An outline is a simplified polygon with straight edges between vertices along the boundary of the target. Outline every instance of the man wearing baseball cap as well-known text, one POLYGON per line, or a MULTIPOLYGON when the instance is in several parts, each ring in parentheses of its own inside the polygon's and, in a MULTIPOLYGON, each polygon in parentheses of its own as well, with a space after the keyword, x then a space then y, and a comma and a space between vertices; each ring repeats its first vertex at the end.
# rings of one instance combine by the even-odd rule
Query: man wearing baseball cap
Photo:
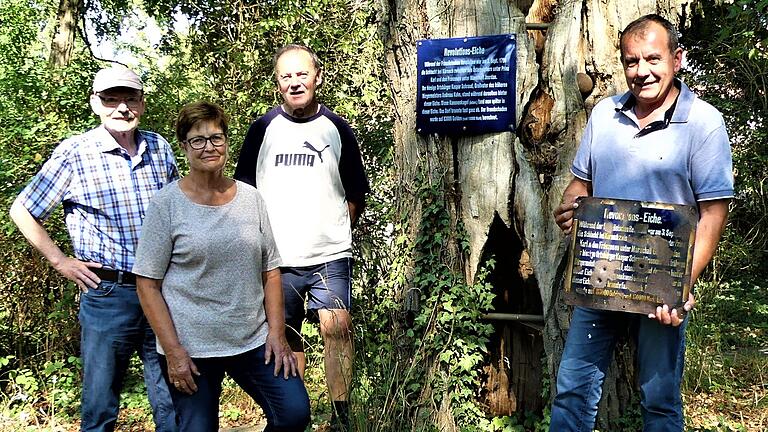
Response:
POLYGON ((120 393, 131 355, 137 351, 144 364, 144 377, 157 431, 173 431, 177 429, 170 394, 161 375, 155 344, 155 337, 140 307, 132 271, 135 251, 145 210, 152 195, 179 176, 172 150, 166 140, 157 133, 137 129, 145 107, 142 80, 126 67, 116 66, 100 70, 95 76, 90 101, 91 108, 101 121, 101 126, 62 141, 54 150, 50 158, 14 201, 10 211, 12 219, 26 238, 62 276, 74 282, 80 290, 81 357, 83 366, 83 378, 81 431, 114 431, 118 414, 120 393), (62 202, 74 257, 67 256, 52 240, 42 223, 62 202))

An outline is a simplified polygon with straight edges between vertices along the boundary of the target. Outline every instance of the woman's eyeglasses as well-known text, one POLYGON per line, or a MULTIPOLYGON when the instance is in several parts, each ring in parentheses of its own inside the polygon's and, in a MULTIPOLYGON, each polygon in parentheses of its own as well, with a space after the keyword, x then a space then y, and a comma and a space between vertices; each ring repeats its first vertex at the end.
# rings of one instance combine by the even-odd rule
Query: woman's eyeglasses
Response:
POLYGON ((227 139, 226 135, 222 133, 216 133, 218 134, 213 134, 207 137, 203 136, 196 136, 186 140, 186 143, 190 145, 193 149, 198 150, 204 149, 206 146, 209 140, 214 147, 221 146, 225 144, 227 139))

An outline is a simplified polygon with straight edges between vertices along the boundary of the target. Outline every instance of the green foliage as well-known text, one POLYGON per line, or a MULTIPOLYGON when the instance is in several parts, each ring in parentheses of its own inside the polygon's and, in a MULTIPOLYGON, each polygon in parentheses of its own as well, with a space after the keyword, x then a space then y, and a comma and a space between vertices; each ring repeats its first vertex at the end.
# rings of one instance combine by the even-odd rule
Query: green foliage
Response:
POLYGON ((491 308, 493 297, 491 286, 483 281, 495 263, 489 261, 488 266, 479 273, 476 284, 467 284, 464 280, 464 274, 451 262, 458 258, 456 252, 451 250, 451 238, 466 236, 461 226, 451 220, 441 182, 432 184, 425 181, 418 192, 422 205, 422 219, 419 233, 416 238, 414 248, 415 261, 411 283, 421 294, 422 310, 414 319, 413 331, 424 337, 417 340, 420 355, 426 360, 436 359, 434 382, 423 384, 433 388, 435 402, 438 407, 444 394, 451 398, 451 406, 458 425, 474 425, 483 414, 475 402, 476 391, 480 386, 479 366, 487 350, 488 337, 492 332, 492 326, 480 320, 480 315, 491 308))
POLYGON ((504 432, 547 432, 549 429, 549 419, 548 414, 542 418, 536 414, 528 412, 509 416, 495 417, 489 420, 485 419, 480 420, 478 429, 483 431, 504 432))
POLYGON ((70 67, 60 71, 50 69, 44 56, 39 52, 40 46, 34 42, 46 22, 46 15, 56 10, 38 4, 15 0, 5 0, 0 12, 0 20, 4 25, 0 27, 0 89, 4 97, 0 99, 0 125, 4 132, 0 140, 0 183, 5 193, 32 174, 50 152, 52 144, 88 124, 92 124, 87 103, 88 88, 92 78, 93 65, 89 60, 80 59, 70 67))
POLYGON ((736 186, 736 200, 731 209, 730 220, 714 266, 716 279, 738 277, 750 273, 768 275, 768 196, 766 189, 768 183, 768 120, 765 115, 768 111, 768 26, 768 0, 738 0, 731 3, 701 2, 700 14, 694 16, 690 29, 684 32, 682 41, 689 49, 690 71, 686 76, 702 98, 712 104, 723 113, 731 138, 736 186))
POLYGON ((147 397, 146 386, 144 382, 142 373, 143 365, 137 356, 133 356, 130 361, 129 370, 124 383, 120 398, 120 409, 127 414, 128 420, 132 423, 138 423, 150 420, 150 406, 147 397))
POLYGON ((492 261, 478 273, 475 283, 468 284, 461 269, 463 229, 451 216, 442 180, 432 180, 424 174, 415 193, 421 205, 419 230, 413 241, 402 231, 410 215, 402 213, 400 222, 393 225, 388 241, 392 259, 388 261, 387 279, 374 286, 374 290, 368 294, 364 316, 375 318, 365 323, 367 331, 362 337, 362 376, 357 396, 365 402, 367 422, 358 423, 361 430, 429 430, 435 426, 431 415, 441 406, 448 405, 460 430, 476 430, 486 417, 476 402, 481 385, 480 366, 487 353, 486 345, 493 328, 479 319, 481 314, 490 308, 493 297, 490 285, 484 281, 493 265, 492 261), (402 293, 411 300, 405 301, 410 305, 404 312, 402 293))
POLYGON ((711 424, 703 427, 699 427, 692 429, 687 429, 693 432, 748 432, 749 430, 746 426, 738 424, 733 424, 735 423, 724 416, 718 416, 717 420, 711 424))
MULTIPOLYGON (((761 349, 768 345, 768 291, 765 282, 768 271, 768 207, 768 125, 766 117, 768 110, 767 88, 768 59, 768 0, 737 0, 732 2, 702 2, 689 30, 684 32, 682 41, 689 49, 690 70, 686 78, 704 100, 711 103, 723 113, 731 139, 736 187, 736 199, 731 206, 729 222, 710 270, 697 285, 696 292, 698 301, 687 330, 687 372, 684 378, 684 387, 690 395, 719 395, 728 402, 751 397, 750 389, 764 387, 767 363, 761 349)), ((691 430, 712 431, 752 430, 753 426, 744 424, 741 417, 702 418, 688 417, 688 426, 691 430)), ((765 411, 765 405, 755 398, 751 409, 765 411)))
POLYGON ((684 386, 691 391, 720 391, 733 395, 737 395, 750 386, 755 378, 764 374, 764 370, 767 366, 760 349, 768 345, 768 292, 765 286, 746 280, 735 280, 719 284, 714 282, 702 283, 697 286, 699 298, 698 303, 688 329, 688 347, 689 351, 688 362, 689 373, 685 377, 684 386))
MULTIPOLYGON (((69 416, 77 411, 79 395, 79 364, 76 356, 78 340, 75 288, 56 275, 29 247, 9 219, 7 210, 16 194, 46 159, 57 142, 63 138, 95 124, 87 103, 92 74, 96 67, 93 60, 77 52, 73 63, 67 68, 56 70, 49 67, 43 46, 37 35, 45 34, 45 26, 58 5, 51 2, 32 2, 5 0, 0 11, 0 92, 0 127, 4 130, 0 140, 0 206, 3 210, 0 214, 0 247, 4 252, 4 258, 0 264, 0 295, 4 300, 0 306, 0 352, 13 354, 0 363, 0 385, 7 410, 33 421, 37 414, 69 416)), ((53 238, 65 248, 68 243, 64 233, 62 216, 59 210, 47 226, 53 238)))
MULTIPOLYGON (((21 368, 10 370, 0 376, 0 380, 5 388, 3 410, 7 415, 22 418, 29 418, 34 412, 42 412, 48 417, 58 416, 64 418, 68 418, 76 413, 79 406, 79 375, 81 367, 78 357, 70 356, 69 358, 43 362, 40 369, 21 368)), ((13 356, 0 357, 0 366, 7 367, 13 364, 13 356)))

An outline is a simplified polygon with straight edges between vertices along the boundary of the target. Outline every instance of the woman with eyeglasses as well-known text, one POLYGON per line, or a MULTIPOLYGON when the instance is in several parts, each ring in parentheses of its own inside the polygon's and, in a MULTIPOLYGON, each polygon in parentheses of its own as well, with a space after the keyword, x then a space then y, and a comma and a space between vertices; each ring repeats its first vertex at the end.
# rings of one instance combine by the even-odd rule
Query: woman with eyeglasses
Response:
POLYGON ((135 268, 140 302, 157 337, 157 350, 166 360, 161 360, 182 431, 217 431, 219 398, 225 372, 262 407, 268 423, 266 431, 303 431, 310 420, 309 399, 302 380, 298 376, 296 359, 285 338, 284 309, 279 267, 281 260, 275 245, 264 203, 258 191, 250 185, 225 177, 224 170, 228 157, 228 119, 219 106, 205 102, 194 102, 183 107, 177 121, 177 137, 189 163, 189 174, 158 192, 149 204, 137 249, 135 268))

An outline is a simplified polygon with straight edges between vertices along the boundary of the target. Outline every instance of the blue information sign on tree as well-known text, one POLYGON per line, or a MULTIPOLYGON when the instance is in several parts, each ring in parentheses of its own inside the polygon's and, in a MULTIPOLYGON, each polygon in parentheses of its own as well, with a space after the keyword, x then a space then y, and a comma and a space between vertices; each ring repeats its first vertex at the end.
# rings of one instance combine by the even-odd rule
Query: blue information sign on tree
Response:
POLYGON ((509 131, 514 131, 515 119, 516 42, 514 34, 424 40, 418 41, 417 52, 417 108, 416 125, 418 133, 459 134, 465 135, 509 131))

